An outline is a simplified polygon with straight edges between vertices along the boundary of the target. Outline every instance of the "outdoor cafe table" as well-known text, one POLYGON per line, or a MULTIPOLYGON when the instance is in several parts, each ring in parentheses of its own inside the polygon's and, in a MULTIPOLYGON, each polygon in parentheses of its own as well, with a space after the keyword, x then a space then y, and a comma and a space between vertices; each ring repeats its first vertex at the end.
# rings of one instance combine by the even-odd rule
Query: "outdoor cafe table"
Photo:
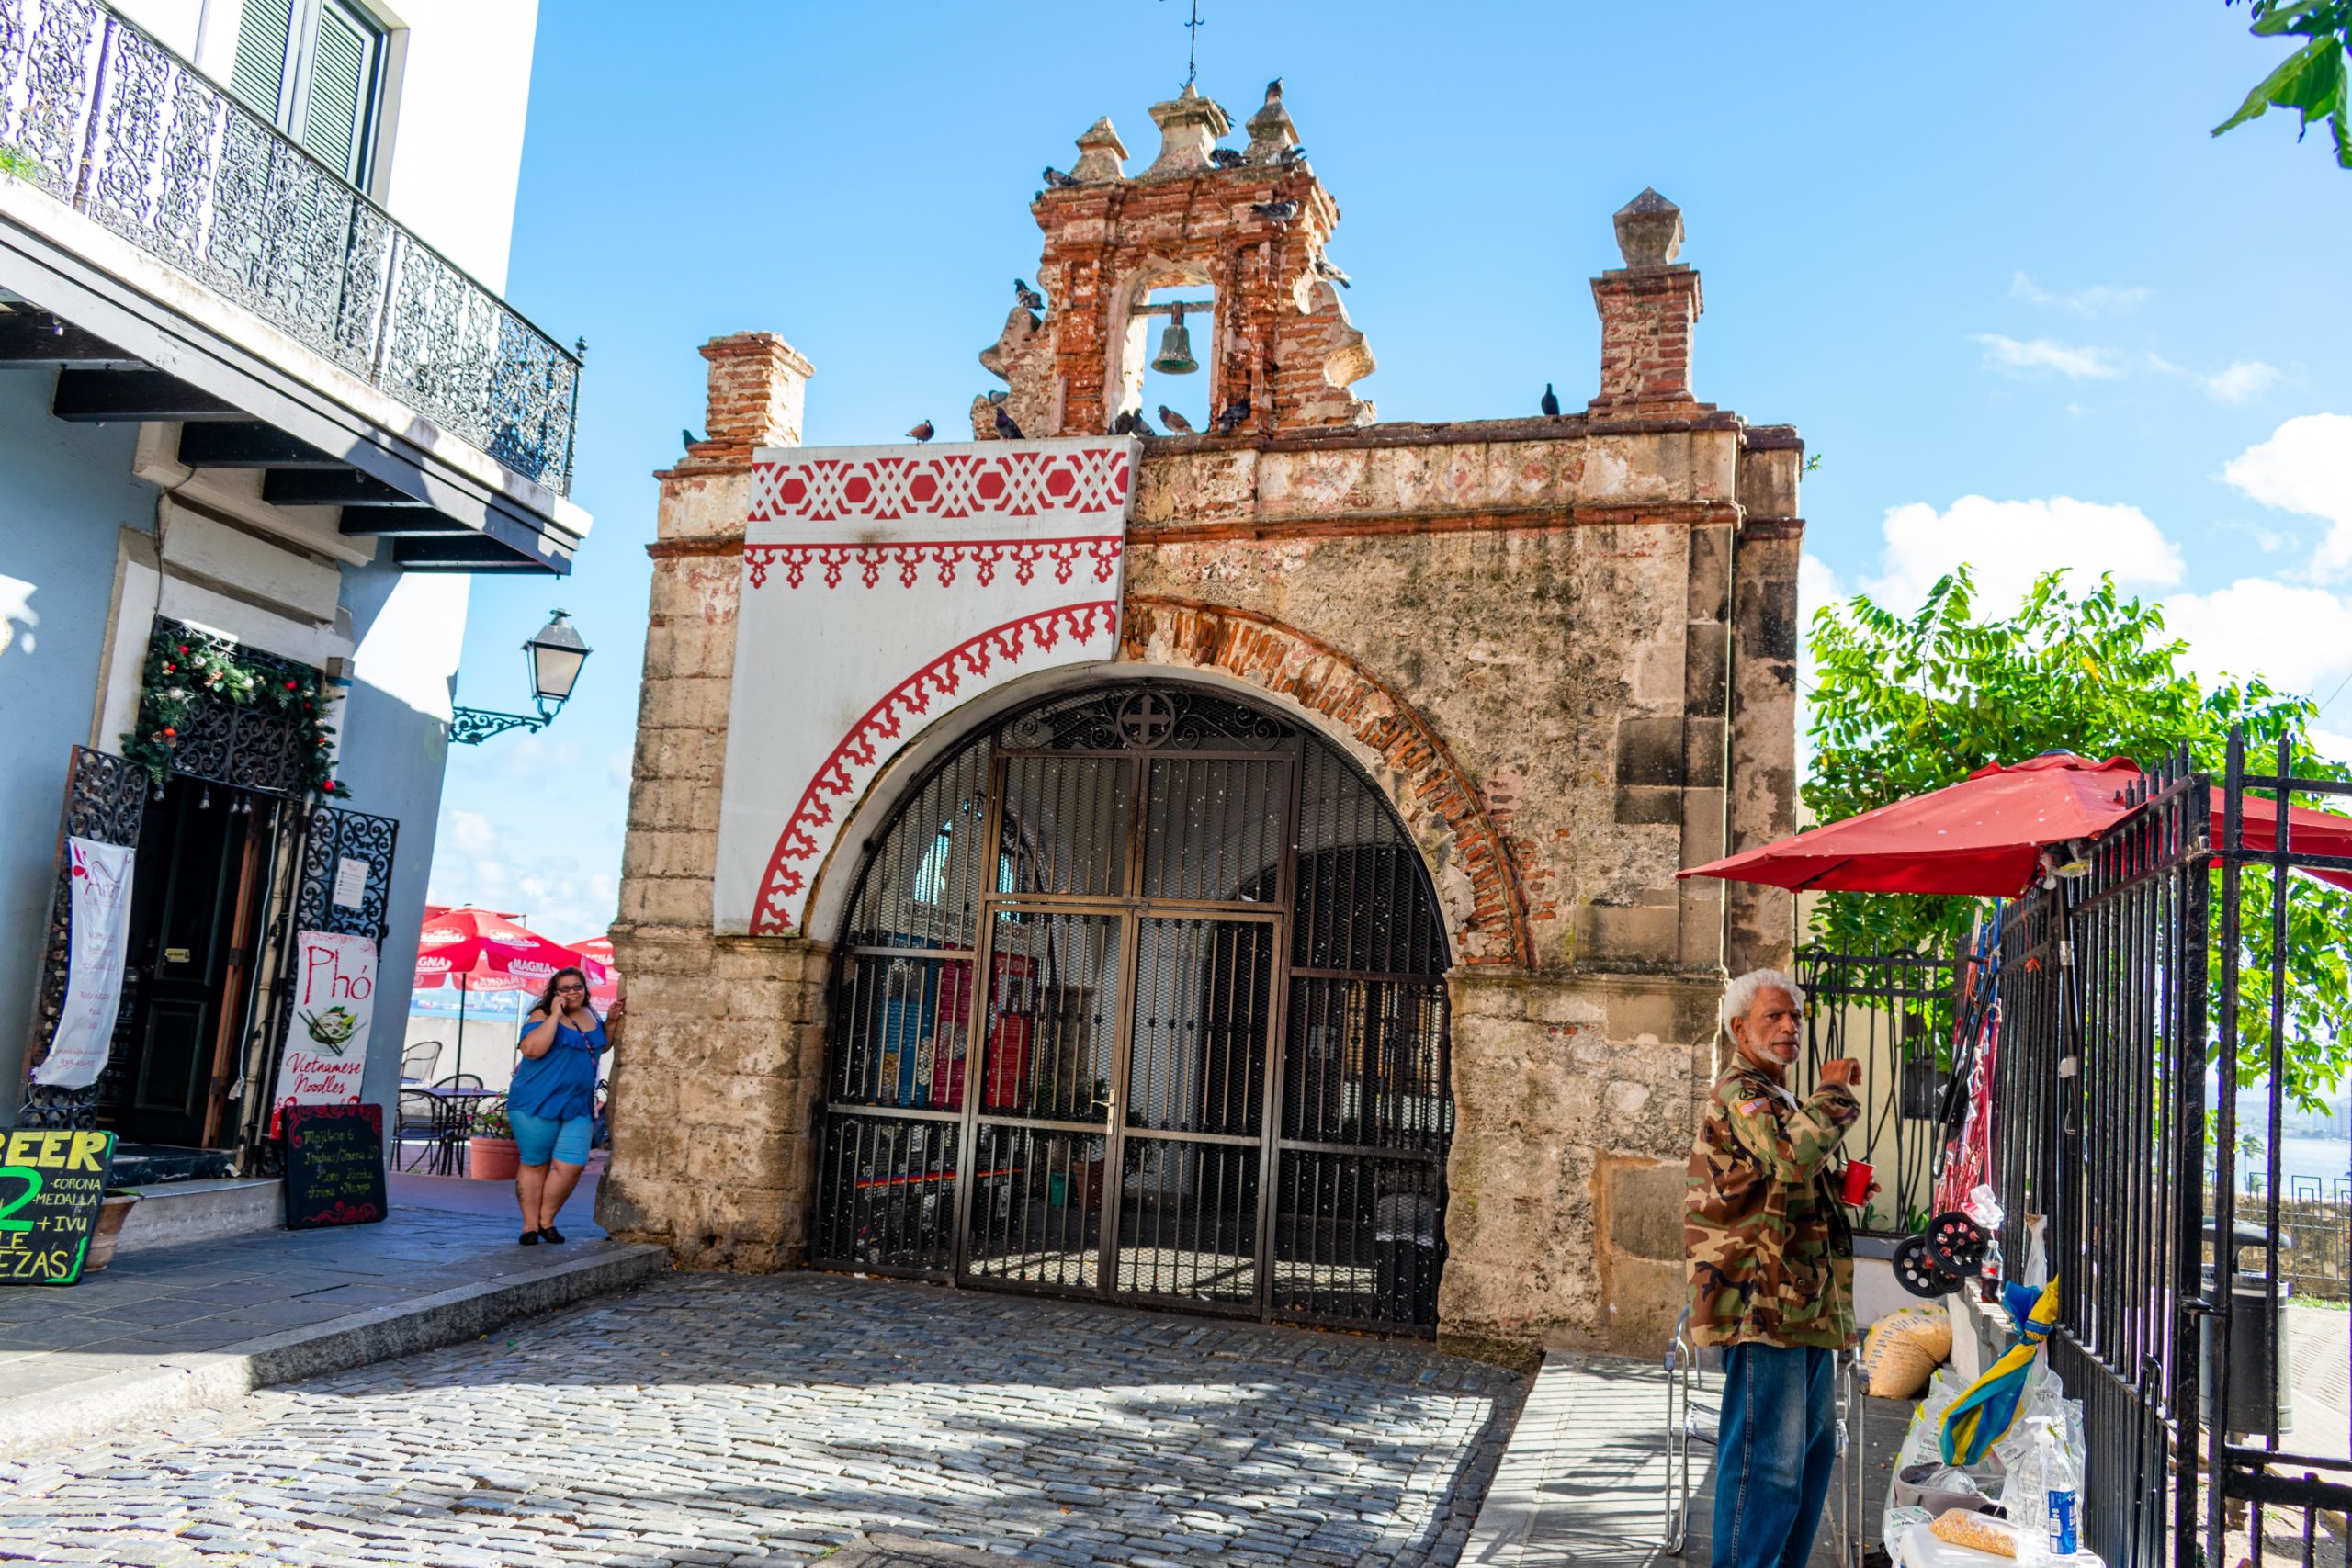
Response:
POLYGON ((428 1163, 432 1175, 458 1175, 464 1159, 460 1145, 470 1136, 473 1121, 485 1101, 503 1101, 507 1091, 476 1088, 402 1086, 401 1093, 424 1096, 432 1101, 434 1120, 428 1163))

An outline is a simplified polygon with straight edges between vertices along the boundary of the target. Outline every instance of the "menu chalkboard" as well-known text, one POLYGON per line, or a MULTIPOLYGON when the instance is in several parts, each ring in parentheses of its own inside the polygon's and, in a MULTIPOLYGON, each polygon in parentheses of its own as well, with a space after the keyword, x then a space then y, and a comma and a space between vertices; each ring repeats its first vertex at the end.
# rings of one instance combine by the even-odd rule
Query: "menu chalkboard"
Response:
POLYGON ((76 1284, 101 1213, 116 1137, 109 1132, 18 1130, 0 1137, 0 1284, 76 1284))
POLYGON ((373 1104, 289 1105, 283 1108, 286 1159, 287 1228, 295 1229, 380 1222, 387 1216, 388 1201, 382 1147, 382 1107, 373 1104))

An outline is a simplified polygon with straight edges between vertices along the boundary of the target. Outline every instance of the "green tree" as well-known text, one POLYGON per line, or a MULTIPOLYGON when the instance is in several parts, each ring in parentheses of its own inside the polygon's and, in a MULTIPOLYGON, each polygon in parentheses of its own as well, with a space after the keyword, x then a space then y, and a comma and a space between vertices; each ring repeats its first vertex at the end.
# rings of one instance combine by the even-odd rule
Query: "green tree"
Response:
MULTIPOLYGON (((2305 742, 2315 705, 2253 678, 2206 687, 2179 665, 2187 645, 2165 633, 2160 608, 2119 595, 2111 578, 2077 595, 2055 571, 2039 579, 2012 615, 1979 616, 1971 573, 1965 566, 1936 583, 1917 613, 1901 615, 1863 596, 1815 611, 1808 636, 1818 671, 1808 732, 1814 755, 1801 795, 1813 818, 1825 823, 1958 782, 1976 768, 2060 749, 2099 759, 2120 754, 2149 764, 2187 744, 2199 768, 2221 775, 2232 726, 2244 727, 2251 772, 2269 772, 2280 737, 2290 738, 2295 777, 2350 779, 2352 770, 2319 758, 2305 742)), ((2302 877, 2290 897, 2288 982, 2282 1000, 2290 1097, 2304 1108, 2319 1105, 2352 1065, 2352 983, 2344 951, 2352 934, 2352 894, 2302 877)), ((1976 900, 1926 896, 1830 894, 1816 908, 1812 934, 1828 945, 1852 952, 1871 944, 1957 953, 1984 908, 1976 900)), ((2241 874, 2241 1074, 2259 1077, 2267 1053, 2272 927, 2269 873, 2249 867, 2241 874)), ((2213 924, 2216 987, 2220 963, 2218 910, 2213 924)))
POLYGON ((2288 36, 2307 40, 2250 91, 2238 111, 2211 132, 2216 137, 2266 113, 2271 107, 2295 110, 2300 114, 2299 141, 2314 120, 2324 119, 2330 124, 2338 165, 2352 170, 2352 88, 2347 88, 2347 54, 2352 52, 2352 0, 2250 0, 2251 31, 2257 37, 2288 36))

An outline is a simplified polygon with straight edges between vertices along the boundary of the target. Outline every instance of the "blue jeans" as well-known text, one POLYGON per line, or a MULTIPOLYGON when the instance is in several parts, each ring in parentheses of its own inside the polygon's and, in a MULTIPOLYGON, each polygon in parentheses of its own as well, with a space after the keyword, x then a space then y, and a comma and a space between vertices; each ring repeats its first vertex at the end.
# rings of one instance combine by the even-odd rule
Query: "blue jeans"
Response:
POLYGON ((1832 1352, 1826 1349, 1742 1344, 1728 1348, 1715 1472, 1711 1568, 1804 1568, 1820 1523, 1836 1457, 1832 1352))

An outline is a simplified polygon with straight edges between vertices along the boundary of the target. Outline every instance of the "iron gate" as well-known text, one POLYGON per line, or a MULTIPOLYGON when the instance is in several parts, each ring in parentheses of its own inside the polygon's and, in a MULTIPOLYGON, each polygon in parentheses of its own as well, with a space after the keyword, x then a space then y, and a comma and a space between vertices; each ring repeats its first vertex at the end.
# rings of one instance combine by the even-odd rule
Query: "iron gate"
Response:
POLYGON ((1450 1106, 1442 928, 1428 877, 1390 807, 1346 759, 1301 728, 1207 691, 1125 682, 1023 713, 974 738, 936 767, 871 851, 854 896, 833 979, 814 1261, 964 1284, 1426 1333, 1434 1331, 1450 1106))
POLYGON ((2132 814, 2097 840, 2085 874, 2007 906, 1976 984, 1992 987, 1999 1012, 1991 1177, 2007 1213, 2003 1248, 2013 1263, 2025 1258, 2028 1215, 2042 1216, 2062 1304, 2051 1365, 2086 1408, 2085 1541, 2113 1568, 2261 1568, 2268 1553, 2314 1564, 2324 1527, 2340 1537, 2352 1490, 2346 1416, 2316 1398, 2288 1410, 2278 1393, 2291 1360, 2320 1359, 2348 1333, 2341 1313, 2297 1323, 2280 1275, 2292 1232, 2282 1225, 2279 1159, 2287 1059, 2299 1028, 2330 1027, 2287 1006, 2288 971, 2298 942, 2321 962, 2346 939, 2341 903, 2322 909, 2316 931, 2291 919, 2301 901, 2335 897, 2290 870, 2352 874, 2352 859, 2311 853, 2265 825, 2270 796, 2335 805, 2352 784, 2295 777, 2285 748, 2256 772, 2234 735, 2222 778, 2197 773, 2184 751, 2130 785, 2132 814), (2239 1191, 2240 1094, 2260 1125, 2267 1168, 2258 1194, 2239 1191))

